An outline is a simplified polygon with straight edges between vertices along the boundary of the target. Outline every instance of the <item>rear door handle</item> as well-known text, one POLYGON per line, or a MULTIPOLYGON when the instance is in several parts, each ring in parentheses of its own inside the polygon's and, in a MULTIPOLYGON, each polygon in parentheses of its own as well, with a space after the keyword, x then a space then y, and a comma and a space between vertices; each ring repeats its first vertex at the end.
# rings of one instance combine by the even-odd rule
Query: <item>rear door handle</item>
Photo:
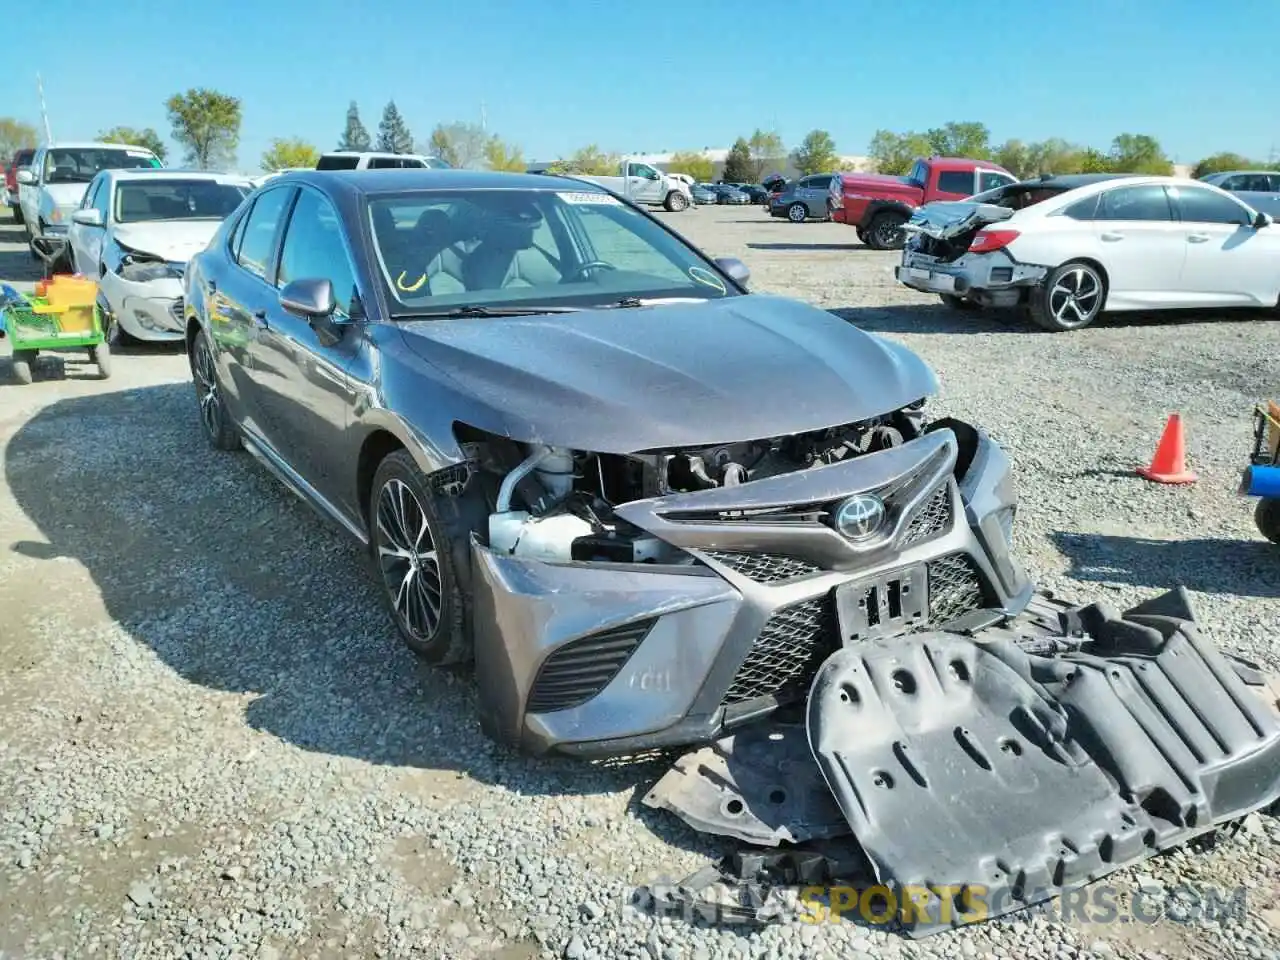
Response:
POLYGON ((1204 234, 1192 234, 1187 237, 1188 242, 1195 243, 1201 243, 1209 241, 1209 236, 1204 234))
POLYGON ((1110 232, 1105 232, 1101 234, 1101 240, 1108 242, 1116 242, 1124 239, 1124 235, 1122 234, 1110 232))

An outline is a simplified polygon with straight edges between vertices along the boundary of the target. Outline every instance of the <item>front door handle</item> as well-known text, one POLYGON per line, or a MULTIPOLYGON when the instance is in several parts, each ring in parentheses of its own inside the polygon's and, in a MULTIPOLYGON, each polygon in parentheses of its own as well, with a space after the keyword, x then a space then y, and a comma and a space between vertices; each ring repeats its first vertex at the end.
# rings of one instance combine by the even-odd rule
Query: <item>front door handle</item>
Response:
POLYGON ((1124 235, 1122 234, 1110 232, 1105 232, 1101 234, 1101 239, 1106 242, 1116 242, 1124 239, 1124 235))
POLYGON ((256 326, 262 329, 267 329, 269 325, 267 321, 267 312, 264 308, 253 312, 253 319, 256 326))
POLYGON ((1195 243, 1201 243, 1209 241, 1209 236, 1204 234, 1192 234, 1187 237, 1188 242, 1195 243))

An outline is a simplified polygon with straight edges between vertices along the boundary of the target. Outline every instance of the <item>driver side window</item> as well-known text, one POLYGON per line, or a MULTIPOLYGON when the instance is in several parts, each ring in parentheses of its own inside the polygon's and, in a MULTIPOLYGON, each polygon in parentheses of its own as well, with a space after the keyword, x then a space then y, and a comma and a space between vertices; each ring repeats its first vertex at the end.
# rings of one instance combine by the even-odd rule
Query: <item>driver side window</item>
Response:
POLYGON ((354 271, 346 250, 342 223, 329 201, 314 190, 303 188, 286 227, 277 274, 277 288, 297 279, 321 278, 331 280, 336 304, 343 315, 350 316, 352 296, 355 286, 354 271))

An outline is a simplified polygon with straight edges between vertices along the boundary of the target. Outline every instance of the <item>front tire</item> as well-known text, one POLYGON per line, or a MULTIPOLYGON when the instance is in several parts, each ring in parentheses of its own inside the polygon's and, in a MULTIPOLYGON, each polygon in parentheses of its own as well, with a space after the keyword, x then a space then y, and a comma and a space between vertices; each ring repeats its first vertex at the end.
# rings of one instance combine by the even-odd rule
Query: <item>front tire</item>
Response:
POLYGON ((789 221, 795 223, 802 223, 806 221, 808 217, 808 211, 806 206, 802 203, 797 202, 792 204, 787 208, 786 215, 789 221))
POLYGON ((441 667, 471 661, 473 649, 470 627, 470 599, 458 581, 459 558, 465 556, 449 538, 450 533, 461 535, 445 521, 430 483, 408 452, 400 449, 383 458, 374 475, 368 509, 372 557, 397 629, 408 648, 427 662, 441 667))
POLYGON ((232 451, 239 449, 241 445, 240 437, 227 409, 216 375, 216 361, 212 346, 205 331, 201 330, 197 334, 192 346, 191 363, 194 384, 202 423, 206 437, 211 445, 217 450, 232 451))
POLYGON ((883 212, 876 215, 872 220, 867 230, 867 243, 872 249, 881 251, 901 249, 905 243, 906 235, 903 226, 908 219, 901 214, 889 212, 883 212))
POLYGON ((1045 280, 1031 291, 1028 301, 1028 311, 1033 322, 1049 332, 1064 332, 1083 328, 1092 323, 1101 312, 1106 293, 1105 281, 1100 271, 1091 264, 1080 261, 1072 261, 1055 268, 1045 280))
POLYGON ((1280 498, 1268 498, 1260 499, 1255 510, 1255 522, 1261 534, 1273 543, 1280 544, 1280 498))
POLYGON ((683 211, 689 206, 689 202, 683 193, 674 190, 669 192, 664 201, 664 206, 667 211, 672 212, 679 212, 683 211))

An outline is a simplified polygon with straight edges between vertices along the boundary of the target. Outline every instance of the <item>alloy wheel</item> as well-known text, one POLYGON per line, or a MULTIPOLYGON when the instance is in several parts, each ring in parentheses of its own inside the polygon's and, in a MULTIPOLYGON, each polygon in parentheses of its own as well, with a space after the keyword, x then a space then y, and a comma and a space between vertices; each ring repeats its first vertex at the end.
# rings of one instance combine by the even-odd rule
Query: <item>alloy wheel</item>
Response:
POLYGON ((1089 323, 1097 313, 1101 304, 1102 282, 1096 273, 1087 266, 1079 265, 1060 275, 1049 292, 1048 301, 1049 312, 1063 328, 1081 327, 1089 323))
POLYGON ((795 203, 788 208, 788 217, 791 222, 799 223, 807 219, 807 211, 803 204, 795 203))
POLYGON ((211 347, 206 340, 196 354, 194 369, 201 418, 204 426, 210 437, 218 438, 221 428, 221 406, 219 390, 215 373, 215 364, 211 347))
POLYGON ((874 227, 876 241, 881 249, 894 249, 901 244, 905 234, 899 222, 890 218, 882 218, 874 227))
POLYGON ((442 603, 442 586, 439 559, 425 510, 412 489, 400 479, 391 478, 381 489, 378 496, 375 538, 378 565, 394 609, 404 626, 414 638, 424 642, 432 639, 440 628, 442 603))

